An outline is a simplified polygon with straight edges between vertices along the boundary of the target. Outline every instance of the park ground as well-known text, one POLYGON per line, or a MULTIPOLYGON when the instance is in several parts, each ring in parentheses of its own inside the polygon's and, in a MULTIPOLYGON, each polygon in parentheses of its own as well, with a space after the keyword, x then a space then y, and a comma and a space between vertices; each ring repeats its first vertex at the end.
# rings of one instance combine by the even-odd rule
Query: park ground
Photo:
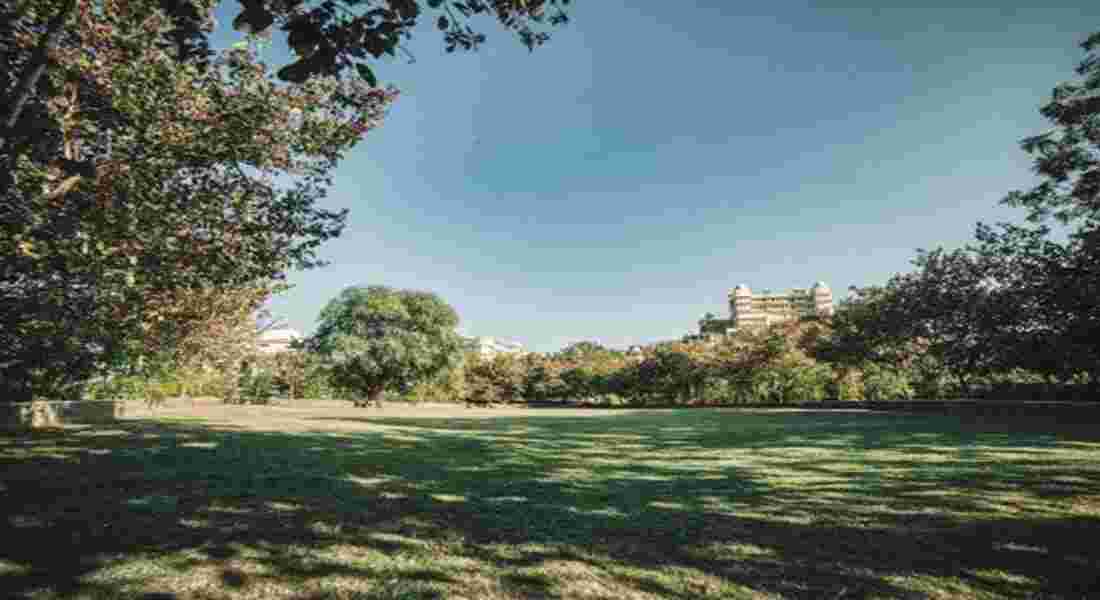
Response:
POLYGON ((290 407, 173 405, 111 425, 0 435, 0 597, 191 599, 236 598, 484 599, 781 598, 1100 598, 1100 423, 1065 423, 1056 416, 1024 419, 890 414, 849 411, 477 409, 441 405, 358 409, 335 403, 305 403, 290 407))

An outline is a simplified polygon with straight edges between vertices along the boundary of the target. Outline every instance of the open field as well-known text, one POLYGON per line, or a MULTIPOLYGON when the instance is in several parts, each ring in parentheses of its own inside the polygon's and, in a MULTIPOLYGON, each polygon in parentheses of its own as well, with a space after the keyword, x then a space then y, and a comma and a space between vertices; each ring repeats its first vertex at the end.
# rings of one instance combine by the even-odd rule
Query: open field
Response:
POLYGON ((113 426, 27 434, 0 433, 0 596, 22 598, 361 598, 365 599, 642 598, 1100 598, 1100 425, 1033 418, 1016 420, 814 411, 485 409, 434 406, 358 409, 326 404, 290 407, 179 406, 113 426))

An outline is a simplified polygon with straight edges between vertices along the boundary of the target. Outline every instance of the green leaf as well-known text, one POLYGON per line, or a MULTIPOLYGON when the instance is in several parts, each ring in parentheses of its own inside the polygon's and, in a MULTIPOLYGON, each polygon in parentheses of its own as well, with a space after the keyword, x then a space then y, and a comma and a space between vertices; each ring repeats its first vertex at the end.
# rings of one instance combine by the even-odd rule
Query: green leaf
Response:
POLYGON ((358 62, 355 66, 360 77, 373 87, 377 87, 378 83, 377 79, 370 68, 366 65, 358 62))

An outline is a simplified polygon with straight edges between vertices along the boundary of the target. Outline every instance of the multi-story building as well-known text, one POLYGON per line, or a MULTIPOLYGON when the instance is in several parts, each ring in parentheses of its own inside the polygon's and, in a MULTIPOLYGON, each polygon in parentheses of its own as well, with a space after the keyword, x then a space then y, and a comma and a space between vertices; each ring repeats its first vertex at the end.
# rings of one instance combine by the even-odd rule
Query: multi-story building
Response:
POLYGON ((718 319, 709 315, 699 322, 701 334, 729 333, 740 330, 755 330, 765 328, 771 325, 813 316, 831 316, 834 312, 832 292, 824 282, 817 282, 810 289, 794 288, 784 293, 772 293, 769 289, 755 295, 745 284, 738 285, 729 294, 729 305, 730 315, 729 319, 718 319))
POLYGON ((468 348, 485 358, 491 358, 500 354, 513 354, 522 355, 528 353, 520 343, 500 340, 491 337, 479 336, 480 337, 468 338, 468 348))
POLYGON ((302 338, 301 334, 297 331, 291 328, 285 327, 270 329, 260 334, 257 340, 257 349, 260 353, 269 354, 284 352, 290 349, 292 343, 302 338))

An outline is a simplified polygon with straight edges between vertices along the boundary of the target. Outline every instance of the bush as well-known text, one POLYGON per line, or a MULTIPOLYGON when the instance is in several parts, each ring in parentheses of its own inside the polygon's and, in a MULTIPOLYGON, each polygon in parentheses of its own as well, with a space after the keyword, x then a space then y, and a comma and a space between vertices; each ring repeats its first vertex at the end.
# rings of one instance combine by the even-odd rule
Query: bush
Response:
POLYGON ((111 376, 98 381, 90 382, 85 389, 85 397, 92 400, 131 400, 144 399, 147 395, 148 382, 143 378, 135 376, 111 376))
POLYGON ((337 397, 335 390, 323 372, 317 371, 304 380, 304 384, 299 394, 302 398, 311 399, 333 399, 337 397))
POLYGON ((837 373, 834 379, 829 383, 829 397, 845 402, 853 402, 865 400, 864 381, 860 372, 856 370, 850 371, 837 373))
POLYGON ((240 402, 247 404, 268 404, 273 396, 274 388, 274 379, 271 373, 265 370, 260 370, 252 371, 244 370, 242 373, 239 388, 240 402))
POLYGON ((904 371, 873 363, 869 363, 863 367, 863 385, 864 399, 868 401, 901 400, 911 399, 914 395, 914 389, 908 376, 904 371))

